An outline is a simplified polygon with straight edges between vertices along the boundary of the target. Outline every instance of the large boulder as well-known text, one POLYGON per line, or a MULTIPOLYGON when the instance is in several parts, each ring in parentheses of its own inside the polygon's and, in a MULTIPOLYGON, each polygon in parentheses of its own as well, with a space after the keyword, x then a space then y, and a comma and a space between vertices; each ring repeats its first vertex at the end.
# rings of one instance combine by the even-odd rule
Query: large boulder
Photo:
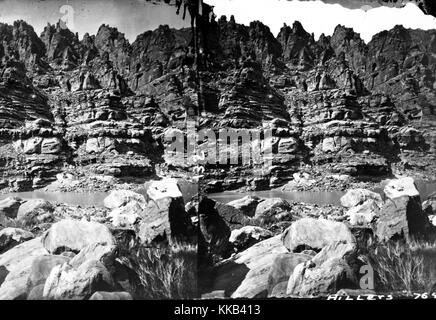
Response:
POLYGON ((260 202, 256 208, 255 214, 255 218, 261 218, 274 216, 279 215, 279 214, 288 212, 292 208, 291 206, 287 201, 280 198, 268 198, 260 202))
POLYGON ((324 219, 304 218, 293 223, 281 236, 283 244, 290 252, 299 252, 307 249, 320 250, 328 245, 339 241, 343 241, 347 243, 355 243, 355 239, 350 230, 344 223, 324 219))
POLYGON ((420 199, 419 197, 400 196, 387 201, 380 211, 380 215, 377 221, 375 233, 379 241, 386 241, 405 237, 407 241, 412 239, 410 238, 426 238, 429 234, 429 230, 431 226, 427 215, 422 210, 420 199))
POLYGON ((171 242, 190 239, 195 233, 190 219, 185 210, 184 200, 176 179, 162 179, 164 180, 154 181, 148 184, 147 193, 149 200, 140 222, 138 235, 142 243, 146 244, 157 243, 164 241, 171 242))
POLYGON ((61 265, 68 262, 70 258, 65 256, 47 255, 43 255, 35 259, 32 264, 30 274, 28 278, 27 287, 28 294, 27 299, 30 300, 41 300, 43 297, 43 290, 46 280, 50 274, 51 270, 56 266, 61 265))
POLYGON ((342 196, 340 200, 342 205, 343 206, 347 208, 352 208, 361 205, 367 201, 372 200, 380 206, 383 202, 381 195, 379 194, 366 189, 349 189, 344 196, 342 196))
POLYGON ((291 296, 308 297, 314 297, 325 294, 337 292, 337 290, 348 283, 347 278, 347 274, 349 267, 346 263, 340 260, 330 259, 321 266, 317 267, 310 262, 312 261, 296 266, 289 280, 287 288, 287 295, 291 296))
POLYGON ((234 207, 217 201, 214 206, 214 209, 224 220, 227 223, 231 230, 237 229, 249 224, 250 224, 251 218, 246 216, 243 212, 239 210, 234 207))
POLYGON ((286 295, 287 284, 291 275, 292 275, 294 268, 301 263, 311 260, 312 256, 306 254, 296 253, 288 253, 290 252, 277 255, 273 261, 268 277, 268 297, 280 297, 286 295))
POLYGON ((16 228, 6 228, 1 230, 0 231, 0 253, 2 253, 21 243, 25 242, 34 238, 34 236, 32 233, 22 229, 16 228))
POLYGON ((238 298, 266 298, 268 295, 268 278, 275 258, 280 255, 287 252, 286 248, 282 245, 280 236, 276 236, 258 243, 246 250, 237 254, 231 258, 223 261, 215 267, 213 274, 213 284, 209 291, 224 290, 227 297, 238 298))
POLYGON ((114 281, 110 273, 101 262, 94 260, 89 260, 76 267, 74 267, 67 263, 62 265, 55 266, 52 270, 45 283, 43 291, 43 296, 45 299, 64 300, 82 300, 90 298, 93 293, 100 291, 113 291, 115 286, 114 281))
POLYGON ((259 242, 267 239, 273 236, 274 234, 267 230, 260 227, 254 226, 246 226, 239 229, 233 230, 230 236, 229 241, 237 251, 242 251, 259 242))
POLYGON ((381 210, 380 218, 378 219, 376 227, 376 235, 380 241, 386 241, 392 239, 405 237, 408 242, 413 238, 419 238, 423 239, 431 237, 432 227, 427 215, 422 209, 422 205, 420 195, 417 189, 413 178, 408 177, 404 178, 389 180, 384 188, 384 192, 388 200, 381 210))
POLYGON ((93 222, 70 220, 63 220, 52 225, 52 226, 44 235, 42 239, 45 248, 52 254, 57 254, 68 251, 78 252, 89 245, 97 243, 104 243, 111 245, 115 243, 115 241, 109 229, 105 225, 93 222))
POLYGON ((245 215, 250 217, 254 217, 258 204, 261 202, 261 199, 255 196, 249 196, 251 195, 226 203, 229 205, 237 209, 243 213, 245 215))
POLYGON ((41 199, 32 199, 23 203, 20 207, 18 211, 16 219, 28 225, 36 224, 48 221, 52 221, 52 213, 55 209, 53 205, 49 202, 45 200, 41 199))
POLYGON ((23 200, 19 198, 15 197, 8 197, 0 202, 0 217, 3 216, 8 218, 15 219, 17 216, 19 207, 20 207, 23 202, 23 200))
POLYGON ((109 244, 103 242, 99 243, 93 243, 85 247, 76 255, 68 263, 73 267, 77 267, 86 262, 92 260, 101 262, 105 267, 109 269, 113 269, 114 265, 115 257, 117 246, 113 244, 109 244))
POLYGON ((132 202, 133 202, 144 205, 145 207, 146 201, 146 200, 144 196, 138 193, 132 191, 126 190, 113 190, 104 200, 104 204, 106 208, 111 209, 115 209, 120 208, 132 202))
POLYGON ((220 256, 225 254, 228 248, 229 240, 231 234, 231 230, 226 222, 215 208, 215 201, 206 197, 200 199, 198 207, 199 222, 201 237, 205 243, 205 248, 206 252, 203 254, 210 254, 213 256, 220 256))
POLYGON ((419 197, 420 195, 417 189, 413 178, 407 177, 405 178, 389 180, 385 186, 383 190, 387 198, 392 199, 398 198, 403 196, 414 197, 419 197))
POLYGON ((351 208, 345 213, 351 225, 356 226, 368 226, 379 216, 379 212, 382 206, 379 202, 372 199, 369 199, 361 204, 351 208))
POLYGON ((25 299, 27 296, 27 283, 32 267, 34 260, 40 256, 47 255, 48 251, 44 247, 40 238, 36 238, 18 245, 0 255, 0 265, 6 269, 6 276, 0 286, 0 300, 8 300, 25 299))
POLYGON ((157 243, 165 241, 173 242, 176 241, 189 238, 192 234, 193 228, 190 220, 184 208, 183 198, 175 199, 169 198, 165 198, 154 202, 150 201, 140 222, 138 235, 142 243, 145 244, 157 243))
POLYGON ((179 186, 177 180, 173 178, 163 178, 165 179, 150 182, 146 184, 146 191, 148 196, 151 200, 156 201, 167 198, 176 198, 174 199, 180 198, 183 196, 179 186))
POLYGON ((431 215, 436 215, 436 194, 432 195, 427 199, 427 200, 422 203, 422 208, 424 213, 430 216, 431 215))
POLYGON ((116 260, 116 251, 117 247, 113 244, 108 244, 104 243, 92 243, 85 247, 76 255, 64 263, 53 267, 46 280, 42 290, 41 289, 43 299, 88 299, 95 291, 110 291, 120 287, 119 280, 121 280, 118 267, 116 260))
POLYGON ((111 221, 113 226, 117 228, 122 228, 131 227, 135 225, 143 214, 146 209, 146 206, 136 201, 132 201, 121 207, 113 209, 108 215, 111 221))
POLYGON ((146 209, 147 203, 145 197, 141 194, 132 191, 126 190, 116 190, 112 191, 110 195, 104 199, 104 205, 108 208, 113 210, 108 214, 114 227, 132 227, 140 218, 144 213, 146 209))
POLYGON ((355 258, 356 246, 352 243, 343 241, 339 241, 330 244, 323 249, 309 261, 304 262, 295 267, 289 279, 286 293, 290 296, 307 297, 313 297, 332 293, 336 293, 339 289, 351 287, 355 285, 357 280, 354 272, 349 263, 355 258))

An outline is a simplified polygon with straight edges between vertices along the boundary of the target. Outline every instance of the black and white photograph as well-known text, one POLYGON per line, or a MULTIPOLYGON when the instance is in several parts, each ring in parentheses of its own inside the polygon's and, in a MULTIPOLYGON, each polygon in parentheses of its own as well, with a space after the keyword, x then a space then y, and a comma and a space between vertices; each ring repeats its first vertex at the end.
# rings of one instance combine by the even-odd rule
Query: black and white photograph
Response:
POLYGON ((263 307, 271 303, 316 302, 337 304, 344 300, 436 300, 436 2, 425 0, 0 0, 0 300, 138 300, 163 310, 174 319, 218 318, 222 315, 268 317, 263 307), (221 303, 220 307, 201 307, 203 302, 221 303))

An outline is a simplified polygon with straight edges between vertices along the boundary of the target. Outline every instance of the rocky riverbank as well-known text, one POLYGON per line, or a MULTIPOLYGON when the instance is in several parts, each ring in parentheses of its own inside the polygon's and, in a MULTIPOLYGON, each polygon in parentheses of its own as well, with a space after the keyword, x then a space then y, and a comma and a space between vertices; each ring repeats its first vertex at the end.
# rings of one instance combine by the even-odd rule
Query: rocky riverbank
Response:
POLYGON ((199 204, 200 228, 202 234, 200 278, 202 294, 206 297, 261 298, 271 297, 288 298, 318 298, 329 294, 370 295, 389 293, 398 296, 404 295, 399 289, 389 291, 381 279, 383 272, 388 272, 381 267, 380 261, 387 262, 382 250, 392 250, 390 244, 396 243, 397 255, 402 250, 407 253, 398 256, 398 261, 391 261, 390 272, 415 255, 423 255, 428 258, 419 262, 426 271, 417 275, 411 270, 397 269, 398 277, 426 277, 422 281, 430 281, 423 290, 435 290, 436 280, 433 265, 435 257, 436 226, 434 219, 435 212, 432 205, 435 195, 423 204, 412 178, 390 180, 384 188, 385 200, 377 193, 364 189, 350 189, 341 199, 342 207, 323 208, 301 204, 292 204, 280 199, 265 199, 245 197, 224 205, 204 197, 199 204), (368 279, 363 277, 367 272, 371 272, 368 279))
POLYGON ((191 264, 199 268, 192 268, 192 275, 185 274, 186 279, 196 279, 199 285, 192 296, 246 298, 279 297, 284 298, 319 297, 335 293, 372 294, 383 292, 377 279, 372 279, 376 286, 369 290, 360 287, 361 271, 366 265, 377 269, 376 259, 382 256, 373 253, 374 248, 383 248, 389 243, 400 241, 405 248, 417 248, 419 241, 428 241, 427 247, 418 247, 433 258, 435 247, 431 245, 436 239, 436 196, 432 195, 423 204, 412 178, 390 180, 384 188, 385 200, 377 193, 364 189, 349 189, 341 199, 341 206, 322 206, 288 201, 278 198, 261 198, 254 196, 246 196, 225 204, 215 201, 203 195, 185 203, 178 180, 168 178, 144 183, 145 195, 129 190, 114 190, 104 199, 104 207, 77 207, 38 199, 26 200, 11 197, 0 202, 0 299, 137 299, 148 298, 141 290, 141 265, 133 263, 131 252, 146 252, 147 260, 140 260, 149 267, 155 249, 171 253, 158 253, 154 261, 159 261, 163 256, 174 257, 171 251, 180 252, 180 244, 184 242, 183 248, 192 248, 191 264))
POLYGON ((185 211, 184 201, 176 180, 169 179, 148 182, 144 187, 146 196, 127 190, 113 190, 104 201, 105 208, 86 207, 74 207, 63 204, 54 204, 41 199, 25 200, 18 198, 8 198, 0 202, 0 300, 27 299, 92 299, 103 300, 150 299, 158 296, 159 292, 150 292, 150 288, 144 288, 147 275, 165 269, 165 265, 148 266, 162 259, 180 259, 180 252, 191 250, 189 260, 182 260, 192 266, 184 271, 183 287, 187 281, 195 280, 190 284, 194 289, 184 298, 196 296, 196 260, 197 236, 195 227, 196 219, 185 211))

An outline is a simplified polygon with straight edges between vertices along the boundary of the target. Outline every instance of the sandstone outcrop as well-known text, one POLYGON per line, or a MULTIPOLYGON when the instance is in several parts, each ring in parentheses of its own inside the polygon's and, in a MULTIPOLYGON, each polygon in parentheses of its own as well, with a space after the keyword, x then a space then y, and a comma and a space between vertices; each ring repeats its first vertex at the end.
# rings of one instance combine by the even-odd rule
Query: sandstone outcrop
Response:
MULTIPOLYGON (((392 172, 419 174, 424 169, 432 178, 435 174, 431 164, 434 159, 434 118, 431 111, 434 107, 434 72, 435 64, 433 49, 430 44, 435 35, 433 30, 425 31, 412 30, 397 26, 391 30, 378 33, 368 45, 351 29, 341 26, 337 27, 332 36, 322 35, 317 42, 297 21, 291 26, 284 25, 276 39, 259 21, 245 26, 236 23, 233 17, 229 20, 223 17, 211 29, 216 41, 211 50, 211 70, 205 72, 205 87, 215 95, 215 104, 211 103, 200 126, 244 128, 248 130, 271 128, 275 137, 273 167, 268 169, 267 178, 249 178, 247 166, 226 164, 226 178, 222 178, 221 168, 211 166, 205 177, 206 181, 222 180, 220 184, 208 185, 207 189, 213 191, 241 188, 262 190, 294 180, 293 175, 307 165, 324 177, 328 174, 347 175, 352 179, 364 176, 380 177, 388 175, 392 172)), ((315 188, 317 183, 312 184, 304 188, 315 188)), ((255 165, 251 164, 249 169, 256 169, 255 165)))
POLYGON ((252 226, 246 226, 239 229, 233 230, 230 236, 229 241, 237 251, 242 251, 246 249, 259 242, 269 238, 273 236, 273 233, 267 230, 260 227, 252 226))
POLYGON ((215 267, 212 287, 210 291, 224 290, 227 297, 238 298, 265 298, 268 294, 268 286, 269 272, 273 266, 274 258, 287 252, 286 248, 281 243, 279 235, 261 242, 240 253, 233 257, 223 261, 215 267))
POLYGON ((324 219, 303 218, 294 223, 282 234, 281 238, 284 245, 290 252, 300 252, 306 249, 322 250, 326 246, 341 241, 352 244, 355 243, 355 239, 349 229, 344 223, 332 221, 324 219))
MULTIPOLYGON (((175 30, 162 26, 154 31, 145 32, 132 44, 115 28, 105 25, 101 26, 96 35, 85 34, 82 40, 59 22, 45 27, 40 37, 36 35, 32 27, 23 21, 17 21, 12 25, 0 24, 1 51, 0 79, 0 122, 2 129, 0 133, 0 162, 2 166, 0 188, 15 191, 30 190, 43 187, 55 181, 56 174, 68 172, 81 177, 83 172, 116 177, 149 177, 155 174, 154 165, 162 159, 163 149, 161 144, 162 128, 184 117, 185 110, 182 102, 185 95, 192 95, 188 76, 180 71, 185 59, 191 33, 189 29, 175 30), (160 41, 163 36, 167 41, 160 41)), ((82 181, 90 178, 83 175, 82 181)), ((69 188, 82 188, 78 185, 69 188)))
POLYGON ((0 265, 6 269, 6 276, 0 286, 0 300, 10 300, 25 299, 27 296, 27 281, 32 269, 33 262, 40 256, 50 254, 44 247, 40 237, 20 244, 0 255, 0 265))
POLYGON ((340 289, 352 286, 356 281, 356 277, 347 260, 351 257, 356 248, 352 243, 335 242, 325 247, 314 257, 310 261, 302 263, 296 266, 289 280, 286 293, 291 296, 302 296, 306 297, 323 295, 336 292, 340 289))
POLYGON ((0 188, 17 191, 40 188, 56 181, 56 175, 65 172, 76 174, 82 183, 74 184, 71 189, 82 189, 91 179, 84 172, 122 180, 127 177, 146 179, 155 175, 157 164, 167 161, 165 170, 185 171, 189 166, 164 158, 164 130, 184 130, 187 111, 198 106, 199 96, 206 103, 198 128, 227 128, 246 129, 251 136, 267 128, 272 130, 273 165, 267 168, 255 163, 245 166, 240 164, 210 165, 204 175, 205 189, 212 191, 241 188, 261 190, 281 186, 290 181, 297 181, 301 188, 329 188, 327 175, 347 175, 351 180, 345 183, 357 183, 361 177, 381 177, 393 172, 430 178, 434 176, 434 84, 434 31, 409 30, 399 26, 378 34, 367 44, 351 29, 339 25, 331 36, 322 35, 318 41, 298 22, 284 26, 277 37, 273 36, 268 27, 257 21, 245 26, 237 23, 234 18, 223 17, 208 25, 206 68, 199 73, 202 84, 201 93, 196 86, 199 80, 189 68, 193 66, 190 29, 175 30, 165 26, 140 34, 132 44, 115 28, 103 24, 95 35, 86 34, 82 39, 59 24, 47 26, 39 38, 30 25, 22 21, 0 27, 0 37, 3 41, 0 90, 0 154, 1 172, 0 188), (294 175, 307 166, 322 178, 319 183, 312 179, 302 182, 294 175), (260 177, 251 177, 252 169, 264 171, 260 177))
POLYGON ((160 180, 148 182, 146 191, 148 199, 147 205, 141 217, 138 236, 144 244, 149 244, 163 242, 167 242, 171 244, 180 241, 191 241, 196 235, 194 228, 188 215, 185 210, 185 203, 180 188, 176 179, 169 178, 160 180))
POLYGON ((0 231, 0 254, 6 251, 19 244, 30 240, 34 238, 34 236, 31 232, 21 229, 8 227, 10 228, 5 228, 1 230, 0 231))
POLYGON ((59 254, 66 251, 78 252, 87 246, 96 243, 106 243, 109 245, 114 244, 114 239, 109 229, 105 226, 101 224, 90 222, 71 220, 63 220, 52 225, 52 226, 43 237, 42 240, 44 247, 47 251, 53 254, 59 254))

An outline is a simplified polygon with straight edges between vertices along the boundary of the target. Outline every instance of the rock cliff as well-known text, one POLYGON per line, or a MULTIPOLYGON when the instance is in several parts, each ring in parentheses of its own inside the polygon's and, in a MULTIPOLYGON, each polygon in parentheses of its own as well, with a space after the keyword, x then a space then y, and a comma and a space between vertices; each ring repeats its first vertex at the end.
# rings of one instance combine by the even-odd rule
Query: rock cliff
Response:
MULTIPOLYGON (((191 29, 174 30, 166 26, 140 34, 132 44, 115 28, 103 24, 95 35, 87 34, 81 39, 62 24, 48 25, 39 37, 25 21, 17 21, 12 25, 0 24, 1 79, 0 84, 0 189, 11 190, 29 190, 46 186, 56 180, 59 173, 68 173, 87 181, 96 175, 115 177, 119 183, 152 176, 157 172, 174 170, 187 174, 186 167, 164 161, 163 134, 169 128, 184 129, 188 108, 198 105, 198 91, 206 103, 197 128, 243 128, 255 133, 269 127, 273 133, 272 147, 274 156, 271 166, 262 177, 252 177, 253 166, 217 164, 208 164, 205 169, 206 190, 215 191, 233 188, 264 189, 279 187, 289 182, 296 182, 295 174, 308 172, 318 181, 317 188, 345 187, 372 177, 384 177, 393 173, 405 173, 418 177, 434 178, 435 145, 436 31, 409 30, 399 26, 377 34, 368 45, 351 29, 339 25, 332 36, 323 35, 317 40, 297 21, 291 26, 284 25, 276 38, 268 27, 257 21, 247 26, 236 23, 234 18, 222 17, 204 27, 205 43, 203 56, 206 68, 195 73, 191 29)), ((108 189, 104 183, 93 183, 89 188, 108 189)))
POLYGON ((141 34, 132 45, 116 28, 105 25, 101 26, 96 35, 86 34, 81 40, 61 22, 54 25, 47 25, 39 38, 31 26, 23 21, 17 21, 12 25, 0 24, 0 124, 0 189, 15 191, 30 190, 43 187, 55 181, 59 183, 59 173, 68 173, 82 181, 81 187, 88 185, 89 189, 108 189, 107 183, 89 183, 92 176, 113 176, 120 182, 153 176, 156 172, 156 165, 163 162, 162 136, 164 128, 172 125, 183 126, 186 96, 195 96, 192 74, 181 68, 187 65, 188 44, 191 38, 191 31, 187 29, 174 30, 166 26, 141 34))
POLYGON ((434 141, 435 73, 436 64, 435 47, 436 31, 412 30, 399 26, 375 35, 370 43, 366 44, 352 29, 339 25, 332 36, 323 35, 317 40, 297 21, 291 26, 284 25, 277 37, 273 36, 266 25, 256 21, 247 26, 237 24, 233 18, 222 17, 208 29, 210 41, 209 68, 204 74, 207 91, 215 95, 214 103, 209 104, 202 120, 203 127, 230 127, 262 130, 270 127, 274 133, 273 149, 274 153, 273 165, 265 177, 253 178, 247 166, 209 166, 206 182, 208 190, 217 191, 230 188, 268 189, 293 180, 293 173, 298 171, 309 172, 325 184, 319 188, 328 188, 336 183, 331 177, 357 182, 367 178, 387 176, 393 173, 407 173, 419 177, 425 176, 434 178, 434 141))

